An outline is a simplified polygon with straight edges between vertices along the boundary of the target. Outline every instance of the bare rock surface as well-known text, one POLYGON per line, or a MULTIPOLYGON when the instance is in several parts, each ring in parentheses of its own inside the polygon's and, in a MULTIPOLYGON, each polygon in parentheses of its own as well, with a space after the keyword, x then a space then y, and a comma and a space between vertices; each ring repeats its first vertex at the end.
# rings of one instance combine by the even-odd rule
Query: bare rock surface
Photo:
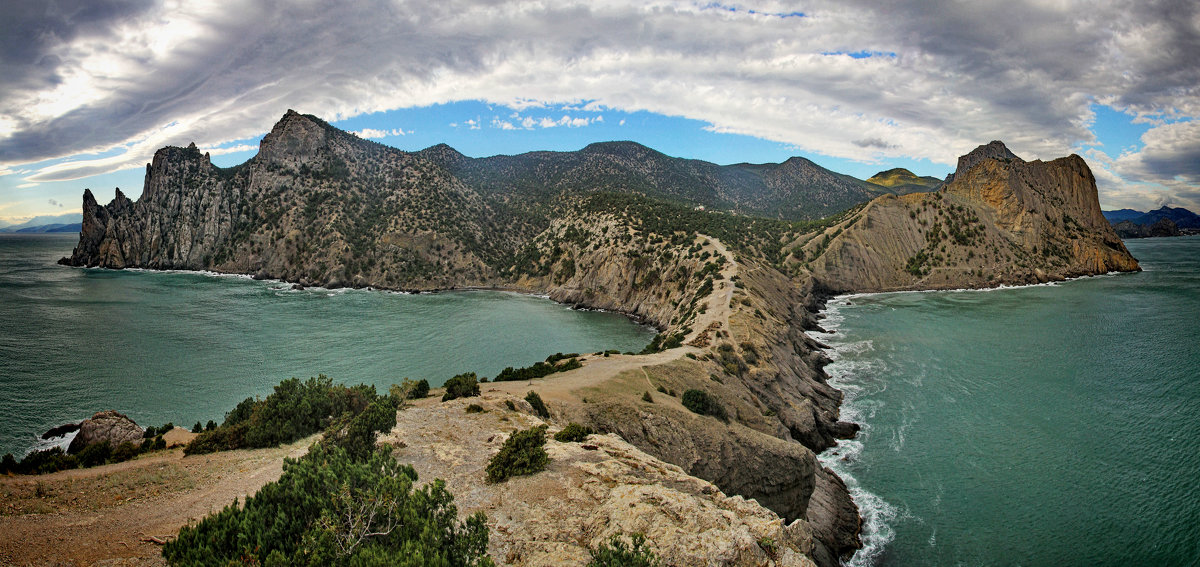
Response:
POLYGON ((681 468, 656 459, 614 435, 592 435, 583 443, 561 443, 551 439, 558 426, 550 428, 546 448, 550 461, 547 471, 494 484, 486 483, 484 470, 489 460, 513 431, 543 424, 522 399, 504 392, 484 392, 482 397, 448 401, 427 400, 399 413, 397 427, 380 441, 397 445, 398 460, 412 464, 424 482, 442 478, 454 496, 461 516, 483 510, 487 515, 490 532, 489 553, 501 564, 529 566, 584 565, 590 560, 590 550, 615 534, 644 533, 654 552, 668 565, 691 566, 810 565, 813 543, 806 520, 786 524, 780 517, 752 500, 726 495, 710 483, 685 474, 681 468), (473 402, 482 405, 486 412, 467 414, 464 408, 473 402), (505 401, 511 401, 519 411, 508 410, 505 401))
POLYGON ((128 417, 114 410, 109 410, 96 413, 79 425, 79 431, 69 446, 68 453, 77 453, 89 444, 107 442, 114 447, 126 441, 136 444, 140 444, 144 430, 128 417))

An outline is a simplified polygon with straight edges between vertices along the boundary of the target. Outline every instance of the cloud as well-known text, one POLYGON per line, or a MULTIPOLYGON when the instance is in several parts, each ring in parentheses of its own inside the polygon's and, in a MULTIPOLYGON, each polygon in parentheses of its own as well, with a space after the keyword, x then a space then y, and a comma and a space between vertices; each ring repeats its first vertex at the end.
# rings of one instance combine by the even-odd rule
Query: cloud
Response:
POLYGON ((891 149, 893 146, 885 141, 877 138, 867 138, 869 139, 854 140, 850 142, 857 146, 864 148, 891 149))
POLYGON ((1148 181, 1166 184, 1180 182, 1200 185, 1200 120, 1158 125, 1142 135, 1143 148, 1139 151, 1122 154, 1115 162, 1115 168, 1123 177, 1138 181, 1148 181))
POLYGON ((351 133, 363 139, 374 139, 383 138, 389 136, 402 136, 408 133, 401 128, 396 128, 388 130, 384 130, 371 128, 365 128, 358 131, 352 131, 351 133))
MULTIPOLYGON (((1200 113, 1200 4, 1190 0, 1095 3, 1078 0, 1020 0, 1003 4, 933 0, 888 2, 812 0, 798 14, 789 3, 767 0, 751 9, 739 5, 654 1, 507 3, 467 1, 320 4, 267 2, 78 2, 18 3, 0 26, 0 165, 13 167, 64 158, 68 163, 39 168, 30 179, 64 179, 142 165, 163 144, 221 146, 262 135, 288 107, 334 120, 392 109, 474 99, 504 105, 523 113, 570 104, 584 110, 644 111, 701 120, 717 131, 750 135, 791 145, 803 151, 864 161, 904 157, 951 165, 960 154, 988 140, 1003 139, 1016 153, 1033 158, 1057 157, 1096 139, 1089 128, 1090 105, 1100 102, 1129 112, 1162 129, 1200 113), (75 156, 116 150, 119 155, 87 160, 75 156)), ((1114 168, 1113 173, 1181 183, 1194 175, 1182 145, 1167 140, 1114 168)), ((587 116, 523 118, 502 120, 513 128, 582 127, 587 116)), ((461 123, 472 129, 482 128, 478 118, 461 123)))
POLYGON ((58 207, 61 208, 65 206, 63 203, 61 203, 54 199, 48 199, 48 203, 52 206, 58 207))
POLYGON ((556 120, 550 117, 536 118, 532 116, 522 116, 518 113, 513 113, 508 117, 513 120, 501 120, 498 116, 493 118, 492 123, 493 127, 504 130, 514 130, 523 129, 528 130, 560 127, 577 128, 603 122, 603 114, 592 117, 573 117, 569 115, 564 115, 556 120))

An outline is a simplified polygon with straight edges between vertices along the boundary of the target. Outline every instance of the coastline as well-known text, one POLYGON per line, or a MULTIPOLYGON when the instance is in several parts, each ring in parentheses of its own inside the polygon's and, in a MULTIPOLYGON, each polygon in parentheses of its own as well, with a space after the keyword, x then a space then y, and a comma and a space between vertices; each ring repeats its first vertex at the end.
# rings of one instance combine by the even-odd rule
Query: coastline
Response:
MULTIPOLYGON (((327 283, 300 287, 294 291, 313 291, 335 293, 348 290, 408 295, 436 294, 462 292, 487 292, 508 293, 544 299, 578 310, 606 313, 616 313, 626 317, 636 324, 650 327, 662 332, 664 328, 651 322, 644 316, 624 310, 593 306, 583 302, 555 300, 550 293, 520 286, 493 285, 487 286, 458 286, 408 289, 369 285, 353 285, 326 287, 327 283)), ((121 271, 155 273, 200 275, 217 278, 227 278, 265 282, 290 286, 300 284, 282 279, 270 277, 261 277, 251 274, 210 270, 196 270, 173 268, 149 268, 139 267, 113 268, 101 266, 73 266, 59 261, 58 265, 75 269, 121 272, 121 271)), ((287 291, 282 288, 276 291, 287 291)))
POLYGON ((854 404, 862 388, 846 380, 850 372, 838 369, 843 352, 871 347, 852 343, 843 343, 839 340, 842 323, 841 309, 851 306, 849 298, 879 294, 844 294, 826 299, 817 317, 824 322, 821 329, 807 331, 817 340, 822 344, 822 353, 830 361, 822 368, 828 377, 828 383, 842 393, 841 411, 843 419, 859 426, 858 435, 851 439, 839 440, 838 444, 819 453, 817 457, 823 466, 831 470, 845 483, 851 498, 858 509, 862 528, 861 532, 862 546, 854 555, 842 564, 848 567, 871 567, 896 535, 890 523, 897 517, 897 509, 877 495, 864 488, 845 465, 856 460, 865 447, 872 428, 868 409, 854 404))

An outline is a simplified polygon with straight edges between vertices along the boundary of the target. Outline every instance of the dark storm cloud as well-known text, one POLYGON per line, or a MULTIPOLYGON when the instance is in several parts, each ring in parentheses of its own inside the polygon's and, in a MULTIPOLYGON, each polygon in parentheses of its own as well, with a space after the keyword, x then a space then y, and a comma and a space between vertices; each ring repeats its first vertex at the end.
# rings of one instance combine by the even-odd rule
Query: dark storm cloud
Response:
POLYGON ((44 88, 57 84, 60 79, 57 71, 61 61, 57 52, 65 45, 82 37, 104 37, 112 35, 114 25, 145 12, 154 4, 151 0, 61 0, 33 1, 20 0, 6 3, 0 21, 0 74, 4 79, 0 84, 0 100, 7 98, 13 91, 44 88))
MULTIPOLYGON (((116 147, 125 154, 43 168, 28 177, 31 182, 70 179, 144 163, 156 148, 168 144, 214 144, 261 135, 288 107, 333 119, 389 109, 471 99, 514 105, 587 101, 625 111, 643 110, 707 121, 715 129, 790 143, 803 150, 856 159, 911 157, 947 163, 984 141, 1002 138, 1016 153, 1033 158, 1058 157, 1091 140, 1089 106, 1098 102, 1169 121, 1200 114, 1200 3, 1187 1, 1088 3, 1062 1, 990 3, 948 1, 870 2, 812 1, 793 18, 794 6, 767 1, 753 8, 697 3, 513 3, 460 0, 397 2, 293 2, 183 3, 151 7, 143 3, 58 3, 45 13, 25 5, 2 25, 6 80, 0 88, 0 164, 14 166, 116 147)), ((1100 178, 1117 183, 1119 173, 1163 180, 1192 175, 1196 164, 1182 129, 1164 122, 1148 132, 1143 153, 1103 165, 1114 169, 1100 178)))

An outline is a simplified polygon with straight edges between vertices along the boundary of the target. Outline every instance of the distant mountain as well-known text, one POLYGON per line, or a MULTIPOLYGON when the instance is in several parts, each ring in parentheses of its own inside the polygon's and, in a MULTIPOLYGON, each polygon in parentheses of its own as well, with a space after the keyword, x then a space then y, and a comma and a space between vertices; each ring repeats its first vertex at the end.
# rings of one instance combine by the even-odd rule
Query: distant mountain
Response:
POLYGON ((82 214, 78 212, 59 215, 46 215, 34 217, 28 221, 17 224, 13 224, 0 228, 0 233, 31 232, 47 232, 47 230, 23 230, 26 229, 41 229, 45 227, 56 228, 71 224, 79 224, 82 220, 82 214))
POLYGON ((825 217, 892 191, 821 167, 806 158, 794 157, 782 163, 755 164, 743 163, 725 166, 699 160, 674 158, 632 141, 596 142, 576 152, 537 151, 513 156, 504 155, 482 158, 470 158, 442 143, 414 154, 440 166, 483 196, 496 196, 529 193, 545 196, 602 192, 631 193, 743 214, 790 220, 809 220, 825 217))
POLYGON ((1124 209, 1109 211, 1102 211, 1105 218, 1111 223, 1115 224, 1124 221, 1131 221, 1146 214, 1145 212, 1135 210, 1126 208, 1124 209))
POLYGON ((1164 206, 1157 210, 1148 212, 1144 215, 1132 220, 1137 224, 1153 224, 1162 219, 1168 219, 1175 223, 1178 228, 1200 228, 1200 216, 1193 212, 1185 208, 1164 206))
POLYGON ((1174 222, 1168 218, 1162 218, 1151 224, 1136 224, 1132 221, 1126 220, 1114 224, 1114 229, 1120 237, 1125 239, 1132 238, 1163 237, 1180 236, 1182 233, 1174 222))
POLYGON ((31 226, 13 230, 0 230, 0 232, 25 234, 46 233, 76 233, 80 231, 82 227, 82 223, 55 223, 37 226, 31 226))
POLYGON ((935 177, 927 176, 919 177, 907 169, 897 168, 880 172, 865 181, 885 188, 891 192, 898 194, 907 194, 917 192, 926 192, 935 190, 942 185, 942 180, 935 177))
POLYGON ((1137 237, 1171 235, 1171 231, 1166 229, 1168 225, 1161 223, 1164 219, 1171 221, 1170 227, 1180 229, 1200 229, 1200 216, 1185 208, 1164 206, 1156 210, 1148 212, 1142 212, 1130 209, 1124 209, 1104 212, 1105 218, 1116 227, 1123 237, 1137 237), (1157 230, 1151 230, 1155 225, 1159 225, 1157 230))

